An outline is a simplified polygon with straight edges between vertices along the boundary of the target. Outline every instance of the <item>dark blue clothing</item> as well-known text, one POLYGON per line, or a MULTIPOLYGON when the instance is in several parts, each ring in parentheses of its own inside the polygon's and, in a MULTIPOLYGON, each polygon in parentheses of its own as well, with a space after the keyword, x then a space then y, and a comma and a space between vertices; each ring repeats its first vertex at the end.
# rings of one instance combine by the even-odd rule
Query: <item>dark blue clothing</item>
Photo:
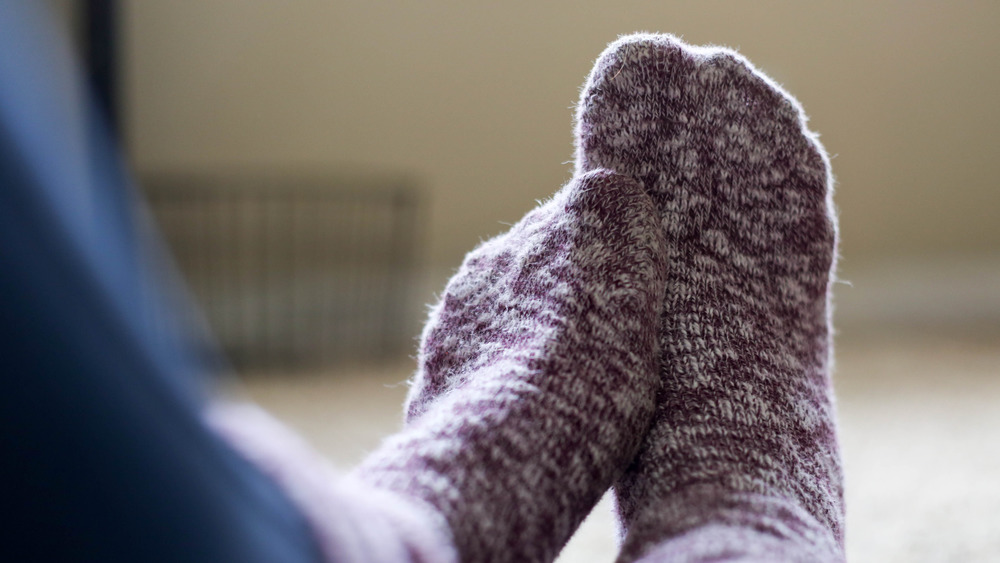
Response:
POLYGON ((172 283, 159 282, 169 270, 135 216, 136 198, 111 142, 88 103, 67 40, 55 33, 43 3, 31 1, 0 1, 0 373, 4 379, 0 400, 3 520, 0 559, 7 561, 75 561, 294 562, 319 560, 319 552, 304 520, 280 488, 208 430, 201 420, 204 375, 217 368, 215 356, 195 346, 172 314, 184 300, 172 283))

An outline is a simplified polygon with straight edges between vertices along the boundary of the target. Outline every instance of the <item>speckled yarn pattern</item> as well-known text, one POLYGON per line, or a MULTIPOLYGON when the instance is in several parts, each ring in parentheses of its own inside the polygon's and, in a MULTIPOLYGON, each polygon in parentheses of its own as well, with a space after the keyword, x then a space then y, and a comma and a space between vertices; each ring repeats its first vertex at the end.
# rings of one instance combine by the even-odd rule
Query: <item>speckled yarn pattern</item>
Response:
POLYGON ((360 562, 551 562, 605 490, 614 483, 623 539, 619 561, 678 561, 834 562, 843 560, 843 488, 831 383, 830 291, 837 237, 829 162, 797 102, 739 55, 726 49, 691 47, 666 34, 621 37, 602 54, 583 89, 577 116, 576 177, 508 231, 471 251, 429 316, 407 402, 404 429, 381 444, 349 477, 341 478, 278 424, 249 407, 219 405, 208 415, 212 424, 286 489, 307 517, 328 560, 360 562))
POLYGON ((408 396, 405 428, 364 462, 354 475, 369 484, 432 508, 445 518, 460 561, 544 562, 553 560, 587 514, 634 457, 651 420, 659 378, 655 363, 659 313, 664 296, 664 243, 653 202, 634 180, 599 169, 582 174, 504 234, 483 244, 469 254, 432 311, 423 334, 418 369, 408 396))
POLYGON ((660 335, 660 381, 654 422, 635 460, 615 488, 624 541, 619 561, 843 561, 843 486, 830 373, 832 356, 830 292, 837 237, 829 162, 797 101, 738 54, 723 48, 690 46, 671 36, 642 34, 619 38, 600 57, 582 92, 577 115, 577 173, 606 168, 637 180, 655 201, 667 249, 667 287, 660 335))

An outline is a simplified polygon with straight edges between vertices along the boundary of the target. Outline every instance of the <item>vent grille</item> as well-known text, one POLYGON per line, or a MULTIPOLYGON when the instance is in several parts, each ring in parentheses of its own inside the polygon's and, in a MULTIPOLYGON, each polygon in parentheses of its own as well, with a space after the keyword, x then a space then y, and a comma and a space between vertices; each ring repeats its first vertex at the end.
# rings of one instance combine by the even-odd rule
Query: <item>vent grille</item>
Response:
POLYGON ((288 369, 386 357, 407 351, 412 342, 410 298, 417 250, 419 198, 413 182, 403 179, 293 177, 278 175, 198 175, 154 174, 142 179, 152 210, 182 272, 219 344, 238 369, 288 369))

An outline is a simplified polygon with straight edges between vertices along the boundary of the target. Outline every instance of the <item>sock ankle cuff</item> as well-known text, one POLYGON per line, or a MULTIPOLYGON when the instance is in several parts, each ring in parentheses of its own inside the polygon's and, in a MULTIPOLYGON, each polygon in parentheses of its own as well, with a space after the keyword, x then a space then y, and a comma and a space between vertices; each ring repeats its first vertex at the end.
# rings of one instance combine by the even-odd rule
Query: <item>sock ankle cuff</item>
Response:
POLYGON ((824 524, 803 507, 789 499, 777 495, 737 492, 714 485, 695 485, 659 501, 646 503, 622 528, 626 528, 620 561, 631 561, 647 558, 651 560, 687 561, 682 555, 688 552, 704 557, 708 552, 703 549, 707 542, 712 543, 709 552, 718 551, 720 557, 738 554, 747 560, 776 561, 844 561, 843 537, 838 528, 824 524))

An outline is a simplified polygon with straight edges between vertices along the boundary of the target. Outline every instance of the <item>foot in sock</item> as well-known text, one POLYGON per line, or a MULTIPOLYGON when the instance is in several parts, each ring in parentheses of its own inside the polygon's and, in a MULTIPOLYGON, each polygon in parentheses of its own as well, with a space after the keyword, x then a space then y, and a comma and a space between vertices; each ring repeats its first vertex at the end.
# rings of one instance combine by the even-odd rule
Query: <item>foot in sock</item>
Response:
POLYGON ((461 561, 551 561, 600 497, 631 461, 651 420, 658 383, 656 341, 664 283, 663 239, 650 197, 633 180, 601 170, 582 174, 505 233, 471 252, 432 312, 423 336, 418 371, 409 393, 405 430, 389 439, 356 470, 354 477, 429 507, 444 516, 461 561))
POLYGON ((843 559, 843 493, 831 382, 830 284, 837 239, 828 160, 797 102, 739 55, 726 49, 691 47, 670 36, 642 34, 620 38, 601 55, 583 90, 577 117, 577 174, 602 167, 638 180, 655 200, 667 246, 667 287, 660 338, 662 384, 653 425, 632 466, 615 487, 624 540, 620 560, 720 561, 835 561, 843 559))

